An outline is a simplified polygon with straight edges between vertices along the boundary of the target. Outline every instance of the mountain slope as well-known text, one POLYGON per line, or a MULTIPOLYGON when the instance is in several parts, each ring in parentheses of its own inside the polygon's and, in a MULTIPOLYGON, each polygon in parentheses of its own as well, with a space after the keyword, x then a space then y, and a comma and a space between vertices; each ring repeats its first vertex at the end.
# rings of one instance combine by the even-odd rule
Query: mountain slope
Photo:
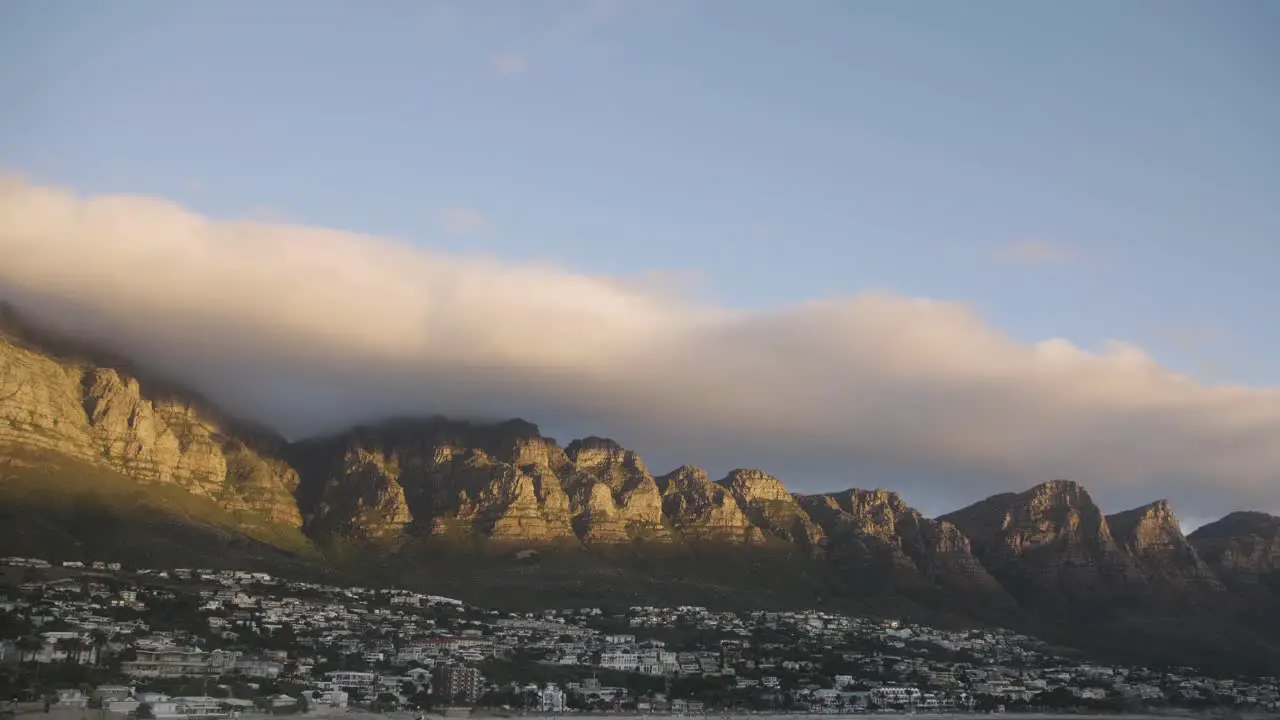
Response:
POLYGON ((1179 523, 1167 501, 1161 500, 1145 506, 1107 516, 1106 520, 1116 541, 1129 555, 1148 583, 1165 583, 1183 597, 1200 596, 1218 597, 1226 589, 1183 534, 1179 523))
POLYGON ((1190 535, 1188 540, 1208 567, 1232 589, 1248 597, 1265 599, 1280 604, 1280 518, 1259 512, 1234 512, 1215 522, 1204 525, 1190 535))
POLYGON ((1020 603, 1055 613, 1079 614, 1095 612, 1122 599, 1140 576, 1132 558, 1122 551, 1112 536, 1108 522, 1085 489, 1072 481, 1057 480, 1044 483, 1023 493, 998 495, 939 518, 954 525, 969 539, 975 556, 1020 603))
POLYGON ((299 528, 275 522, 250 510, 230 510, 215 501, 175 485, 146 485, 111 469, 46 450, 4 448, 0 460, 0 550, 3 554, 50 558, 119 561, 140 567, 251 567, 283 572, 311 574, 321 567, 321 557, 299 528))
POLYGON ((110 366, 98 365, 73 356, 59 356, 32 343, 26 331, 0 325, 0 444, 48 451, 110 469, 144 483, 179 486, 226 509, 253 512, 285 525, 302 525, 293 493, 300 479, 289 465, 251 446, 244 433, 187 395, 167 389, 149 393, 138 379, 110 366))

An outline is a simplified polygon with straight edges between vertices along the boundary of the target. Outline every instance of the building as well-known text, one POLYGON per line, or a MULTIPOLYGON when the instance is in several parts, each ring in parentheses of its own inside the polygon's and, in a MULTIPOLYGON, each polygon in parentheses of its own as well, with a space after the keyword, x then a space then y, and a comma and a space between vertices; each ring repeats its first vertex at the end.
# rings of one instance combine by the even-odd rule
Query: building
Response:
POLYGON ((542 712, 563 712, 565 709, 565 703, 566 697, 564 691, 553 683, 548 683, 538 692, 538 698, 539 710, 542 712))
POLYGON ((284 667, 281 663, 265 659, 241 657, 236 661, 235 668, 244 675, 255 678, 277 678, 282 672, 284 667))
POLYGON ((884 686, 871 690, 871 699, 879 706, 900 706, 917 703, 921 700, 921 692, 918 688, 909 687, 884 686))
POLYGON ((132 694, 132 690, 129 686, 119 685, 101 685, 93 690, 93 696, 104 702, 111 700, 121 700, 129 698, 132 694))
POLYGON ((375 673, 350 671, 334 671, 326 673, 327 680, 337 689, 354 689, 362 691, 372 688, 377 682, 378 677, 375 673))
POLYGON ((461 702, 474 704, 481 694, 483 681, 479 670, 475 668, 457 664, 437 666, 433 678, 433 689, 436 694, 441 695, 453 702, 461 702))
POLYGON ((137 656, 135 660, 121 662, 121 669, 125 674, 135 677, 178 677, 211 673, 205 652, 196 648, 184 647, 166 647, 155 649, 136 648, 137 656))
POLYGON ((80 689, 59 689, 57 692, 57 701, 60 706, 67 707, 82 708, 86 707, 88 699, 80 689))

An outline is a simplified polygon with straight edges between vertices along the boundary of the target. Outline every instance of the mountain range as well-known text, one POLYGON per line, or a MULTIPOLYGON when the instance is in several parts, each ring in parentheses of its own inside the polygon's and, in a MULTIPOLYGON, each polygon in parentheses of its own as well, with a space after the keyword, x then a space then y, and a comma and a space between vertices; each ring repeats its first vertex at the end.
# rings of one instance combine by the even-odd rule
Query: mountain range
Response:
POLYGON ((717 480, 691 465, 655 476, 635 452, 610 439, 589 436, 561 446, 523 419, 486 424, 435 417, 394 419, 295 443, 224 415, 212 403, 100 351, 40 331, 6 309, 0 319, 0 554, 183 565, 251 564, 433 589, 499 605, 701 603, 705 604, 829 606, 955 624, 997 624, 1033 631, 1053 641, 1126 660, 1207 664, 1246 670, 1275 669, 1280 650, 1280 518, 1257 512, 1235 512, 1186 536, 1164 500, 1107 516, 1077 482, 1055 478, 1018 493, 999 494, 937 518, 927 518, 889 490, 856 488, 820 494, 793 493, 780 479, 759 470, 738 469, 717 480))

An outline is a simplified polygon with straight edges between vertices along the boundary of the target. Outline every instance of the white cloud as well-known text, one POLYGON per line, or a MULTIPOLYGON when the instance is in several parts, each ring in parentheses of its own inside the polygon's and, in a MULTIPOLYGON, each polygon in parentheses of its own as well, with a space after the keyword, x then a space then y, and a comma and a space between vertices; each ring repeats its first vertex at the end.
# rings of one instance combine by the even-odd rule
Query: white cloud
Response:
POLYGON ((1121 343, 1093 353, 1059 339, 1024 345, 990 327, 966 305, 872 293, 751 312, 696 302, 648 283, 584 276, 546 265, 520 265, 412 248, 389 240, 318 228, 259 222, 214 222, 160 199, 125 196, 82 197, 12 179, 0 187, 0 296, 59 328, 105 342, 222 400, 233 411, 251 415, 295 436, 390 414, 421 413, 498 417, 521 415, 549 426, 608 434, 643 452, 659 472, 675 462, 699 462, 718 472, 736 466, 762 466, 805 490, 893 485, 930 511, 1059 476, 1079 479, 1113 509, 1167 496, 1197 519, 1243 506, 1280 511, 1280 389, 1206 386, 1167 371, 1136 347, 1121 343))
POLYGON ((1009 245, 999 249, 996 254, 997 259, 1004 262, 1025 265, 1056 265, 1070 262, 1075 259, 1075 254, 1069 248, 1040 240, 1026 240, 1009 245))
POLYGON ((446 210, 442 216, 442 222, 448 231, 458 233, 472 233, 481 231, 487 228, 489 223, 487 217, 477 210, 467 207, 459 207, 446 210))
POLYGON ((490 58, 490 69, 499 76, 512 77, 523 75, 529 70, 530 59, 526 54, 515 52, 496 54, 490 58))

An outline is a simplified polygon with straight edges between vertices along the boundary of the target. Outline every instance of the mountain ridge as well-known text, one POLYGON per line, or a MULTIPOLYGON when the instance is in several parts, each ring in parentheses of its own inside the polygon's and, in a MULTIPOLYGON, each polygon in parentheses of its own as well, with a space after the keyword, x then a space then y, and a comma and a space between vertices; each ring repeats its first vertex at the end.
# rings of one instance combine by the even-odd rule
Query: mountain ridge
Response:
MULTIPOLYGON (((716 480, 689 464, 655 477, 637 453, 608 438, 587 436, 561 446, 523 418, 488 424, 440 417, 402 418, 293 442, 231 418, 206 401, 159 380, 140 380, 131 366, 104 353, 81 354, 74 343, 48 344, 10 313, 0 318, 0 455, 11 468, 22 451, 46 453, 93 465, 144 485, 178 488, 233 516, 246 534, 270 526, 310 544, 302 553, 357 547, 365 565, 410 564, 445 547, 478 547, 495 554, 518 548, 586 552, 593 558, 628 558, 659 574, 688 561, 688 582, 741 562, 745 576, 724 581, 748 590, 762 568, 826 598, 889 598, 981 619, 1068 618, 1076 624, 1162 612, 1171 618, 1205 608, 1262 617, 1280 603, 1280 519, 1260 513, 1233 513, 1185 537, 1165 500, 1106 516, 1077 481, 1049 480, 1022 492, 998 494, 936 518, 927 518, 891 490, 854 488, 824 493, 792 493, 780 479, 760 469, 739 468, 716 480)), ((565 582, 579 589, 609 580, 577 580, 569 573, 565 582)), ((1266 636, 1261 652, 1276 650, 1280 643, 1266 636)), ((605 562, 599 573, 623 572, 605 562)))

